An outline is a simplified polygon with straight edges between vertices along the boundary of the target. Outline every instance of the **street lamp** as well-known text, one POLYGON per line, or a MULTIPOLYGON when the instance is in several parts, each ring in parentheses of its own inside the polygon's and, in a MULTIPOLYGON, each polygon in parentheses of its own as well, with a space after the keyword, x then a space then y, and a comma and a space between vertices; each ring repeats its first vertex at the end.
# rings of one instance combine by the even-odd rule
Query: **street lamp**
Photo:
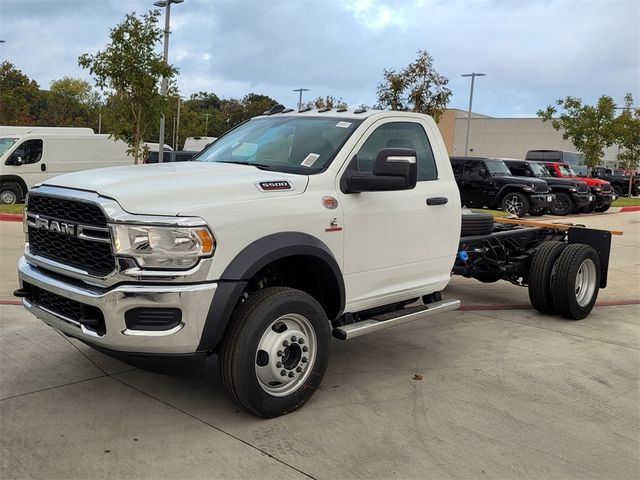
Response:
POLYGON ((472 105, 474 85, 474 81, 476 76, 480 77, 487 75, 483 73, 471 73, 469 74, 462 74, 461 77, 471 77, 471 84, 469 106, 468 110, 467 123, 466 135, 465 148, 465 156, 468 156, 469 148, 469 141, 470 121, 472 109, 472 105))
POLYGON ((299 88, 292 91, 297 92, 299 92, 299 99, 298 106, 298 110, 301 110, 302 108, 302 93, 310 90, 306 88, 299 88))
MULTIPOLYGON (((163 56, 165 63, 168 63, 168 52, 170 28, 170 10, 171 4, 178 4, 183 2, 185 0, 161 0, 156 2, 152 5, 162 8, 166 7, 165 18, 164 41, 164 52, 163 56)), ((163 163, 164 142, 165 120, 164 113, 161 113, 159 139, 158 163, 163 163)), ((161 86, 161 95, 166 96, 167 92, 167 78, 164 77, 161 86)))

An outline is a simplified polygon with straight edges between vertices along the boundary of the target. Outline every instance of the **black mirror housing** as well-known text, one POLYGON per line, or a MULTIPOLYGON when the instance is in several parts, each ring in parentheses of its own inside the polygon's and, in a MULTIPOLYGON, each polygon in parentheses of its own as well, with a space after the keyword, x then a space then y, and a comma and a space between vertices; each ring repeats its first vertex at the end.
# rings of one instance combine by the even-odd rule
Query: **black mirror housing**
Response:
POLYGON ((386 148, 379 151, 374 164, 372 172, 363 172, 353 171, 345 175, 346 184, 344 189, 345 193, 356 193, 370 191, 388 191, 413 189, 416 185, 417 181, 417 159, 415 150, 400 148, 386 148))

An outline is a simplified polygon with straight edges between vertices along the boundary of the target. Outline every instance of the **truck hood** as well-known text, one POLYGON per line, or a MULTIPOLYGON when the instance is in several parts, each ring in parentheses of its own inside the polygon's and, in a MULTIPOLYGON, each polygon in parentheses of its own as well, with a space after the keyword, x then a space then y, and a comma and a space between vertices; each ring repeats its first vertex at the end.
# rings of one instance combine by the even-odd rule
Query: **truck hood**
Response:
POLYGON ((544 180, 534 177, 524 177, 508 175, 494 175, 492 178, 496 184, 521 184, 523 185, 532 184, 535 186, 540 185, 541 187, 546 186, 546 182, 544 180))
POLYGON ((549 176, 551 177, 537 177, 537 178, 545 181, 550 185, 554 185, 575 186, 581 183, 585 183, 578 179, 566 178, 559 178, 549 176))
POLYGON ((224 204, 261 199, 277 196, 297 195, 305 191, 308 181, 308 176, 261 170, 252 166, 207 162, 180 162, 159 164, 104 168, 66 174, 49 179, 43 184, 54 186, 95 192, 118 201, 122 208, 130 213, 165 215, 178 215, 183 211, 215 204, 224 204), (288 182, 291 188, 281 190, 282 184, 271 190, 265 190, 260 187, 260 182, 280 182, 288 182))

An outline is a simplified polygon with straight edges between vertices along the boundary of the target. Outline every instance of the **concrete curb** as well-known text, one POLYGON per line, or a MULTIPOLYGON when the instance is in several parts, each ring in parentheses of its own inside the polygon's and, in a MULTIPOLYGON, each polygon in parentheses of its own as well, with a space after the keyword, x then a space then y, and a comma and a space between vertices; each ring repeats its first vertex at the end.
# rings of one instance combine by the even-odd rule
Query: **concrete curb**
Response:
POLYGON ((1 213, 0 214, 0 221, 17 222, 22 222, 23 220, 23 215, 21 214, 1 213))
POLYGON ((619 212, 635 212, 640 211, 640 206, 626 206, 620 208, 619 212))

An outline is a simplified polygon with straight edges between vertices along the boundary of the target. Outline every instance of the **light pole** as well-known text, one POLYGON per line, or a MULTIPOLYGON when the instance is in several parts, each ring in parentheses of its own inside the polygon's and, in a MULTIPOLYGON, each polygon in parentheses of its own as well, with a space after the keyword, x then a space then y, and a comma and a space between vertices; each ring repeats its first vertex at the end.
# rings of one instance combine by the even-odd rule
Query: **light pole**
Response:
POLYGON ((471 77, 471 84, 469 106, 468 110, 467 123, 466 133, 465 150, 465 156, 468 156, 469 148, 469 140, 470 122, 472 109, 472 105, 474 85, 474 81, 476 76, 480 77, 481 76, 487 76, 483 73, 471 73, 469 74, 462 74, 461 77, 471 77))
POLYGON ((299 99, 298 106, 298 110, 301 110, 302 108, 302 93, 310 90, 306 88, 299 88, 292 91, 297 92, 299 92, 299 99))
POLYGON ((205 137, 209 136, 208 135, 208 118, 213 115, 210 113, 203 113, 205 114, 201 114, 205 117, 205 137))
MULTIPOLYGON (((154 6, 162 8, 166 8, 165 15, 164 44, 164 52, 163 56, 165 63, 168 63, 168 52, 170 28, 170 10, 171 4, 175 3, 176 4, 181 3, 185 0, 162 0, 154 2, 154 6)), ((159 135, 159 141, 158 164, 163 162, 164 143, 165 121, 164 113, 161 113, 159 135)), ((166 96, 167 92, 167 79, 166 77, 162 79, 161 90, 161 95, 166 96)))

